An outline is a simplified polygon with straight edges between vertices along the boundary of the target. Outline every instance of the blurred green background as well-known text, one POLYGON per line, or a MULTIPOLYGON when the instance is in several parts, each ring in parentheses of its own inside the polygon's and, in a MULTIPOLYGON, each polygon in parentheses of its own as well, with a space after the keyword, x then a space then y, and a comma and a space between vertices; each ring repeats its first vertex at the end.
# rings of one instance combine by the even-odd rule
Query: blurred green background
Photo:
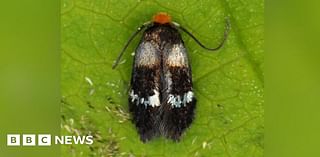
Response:
POLYGON ((319 134, 320 130, 319 120, 320 120, 319 108, 320 101, 319 97, 320 89, 320 77, 319 68, 320 50, 319 45, 320 27, 319 16, 320 18, 319 5, 319 1, 307 0, 308 1, 289 0, 284 1, 268 1, 266 9, 266 56, 266 66, 265 70, 266 74, 265 81, 266 79, 266 115, 265 122, 266 126, 265 155, 270 157, 279 156, 301 157, 302 156, 318 156, 320 152, 318 145, 320 138, 319 134))
POLYGON ((62 156, 171 156, 190 156, 245 157, 252 156, 259 157, 263 156, 264 140, 264 54, 263 46, 264 42, 264 4, 262 0, 236 1, 207 0, 147 1, 85 0, 62 0, 61 5, 61 95, 62 135, 94 135, 95 141, 93 145, 61 145, 62 156), (143 23, 150 20, 153 15, 160 11, 168 12, 174 20, 189 30, 205 44, 209 47, 214 47, 222 40, 225 24, 225 18, 229 16, 231 23, 231 30, 228 40, 222 49, 214 53, 206 51, 200 47, 188 36, 182 33, 192 65, 195 93, 198 100, 195 121, 186 132, 181 141, 177 143, 163 138, 158 138, 144 144, 140 141, 135 128, 129 119, 127 103, 128 89, 131 72, 133 53, 141 35, 130 45, 116 70, 112 70, 111 66, 116 57, 132 33, 143 23))
POLYGON ((27 157, 60 156, 60 150, 59 145, 53 145, 50 147, 11 147, 6 146, 6 134, 45 134, 60 135, 60 57, 60 36, 59 27, 60 19, 59 4, 55 1, 45 0, 13 0, 11 1, 1 1, 0 4, 0 98, 0 157, 27 157))

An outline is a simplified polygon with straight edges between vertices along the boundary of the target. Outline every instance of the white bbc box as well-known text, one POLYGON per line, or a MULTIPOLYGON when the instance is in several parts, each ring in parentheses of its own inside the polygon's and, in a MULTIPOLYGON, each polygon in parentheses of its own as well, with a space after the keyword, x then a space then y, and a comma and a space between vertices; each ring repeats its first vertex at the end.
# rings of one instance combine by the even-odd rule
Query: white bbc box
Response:
POLYGON ((20 146, 20 134, 7 134, 7 146, 20 146))
POLYGON ((36 138, 35 134, 23 134, 22 137, 22 142, 23 144, 21 145, 26 146, 35 146, 36 144, 36 138))
POLYGON ((39 134, 38 137, 38 145, 41 146, 50 146, 51 144, 51 135, 49 134, 39 134))

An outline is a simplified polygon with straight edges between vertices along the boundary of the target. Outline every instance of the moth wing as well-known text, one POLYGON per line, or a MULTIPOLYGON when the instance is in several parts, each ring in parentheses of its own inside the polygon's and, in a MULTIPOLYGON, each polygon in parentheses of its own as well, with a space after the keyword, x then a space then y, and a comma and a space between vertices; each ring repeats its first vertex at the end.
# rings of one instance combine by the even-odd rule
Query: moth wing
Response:
POLYGON ((166 126, 164 131, 166 136, 174 140, 179 140, 181 135, 185 129, 189 127, 194 118, 194 114, 196 99, 193 94, 192 79, 191 69, 188 62, 187 52, 184 45, 182 39, 181 42, 167 47, 163 53, 164 55, 163 61, 164 69, 165 90, 163 95, 164 108, 164 122, 166 126))
POLYGON ((154 136, 158 135, 157 123, 160 119, 159 117, 160 95, 160 58, 160 53, 158 49, 151 42, 142 40, 136 50, 134 62, 134 66, 132 72, 131 84, 131 88, 129 98, 129 109, 133 117, 133 121, 137 128, 140 135, 141 140, 145 142, 149 140, 154 136))

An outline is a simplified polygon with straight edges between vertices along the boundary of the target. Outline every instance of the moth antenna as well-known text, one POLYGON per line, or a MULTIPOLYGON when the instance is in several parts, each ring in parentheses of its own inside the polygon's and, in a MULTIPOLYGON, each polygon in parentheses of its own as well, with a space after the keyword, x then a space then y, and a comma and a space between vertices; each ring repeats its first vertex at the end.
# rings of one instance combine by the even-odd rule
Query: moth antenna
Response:
POLYGON ((230 22, 229 18, 226 18, 226 24, 224 32, 224 36, 222 40, 218 46, 214 48, 209 48, 207 47, 203 44, 191 33, 186 29, 180 25, 178 23, 174 22, 173 23, 176 27, 180 29, 184 32, 188 34, 192 39, 194 39, 195 42, 203 48, 207 50, 214 51, 219 50, 224 44, 228 36, 230 29, 230 22))
POLYGON ((117 58, 112 66, 112 69, 115 69, 118 64, 119 64, 120 60, 122 57, 125 51, 134 38, 147 26, 148 26, 152 23, 151 22, 147 22, 145 23, 137 29, 137 31, 131 35, 129 39, 126 43, 122 50, 120 52, 117 58))

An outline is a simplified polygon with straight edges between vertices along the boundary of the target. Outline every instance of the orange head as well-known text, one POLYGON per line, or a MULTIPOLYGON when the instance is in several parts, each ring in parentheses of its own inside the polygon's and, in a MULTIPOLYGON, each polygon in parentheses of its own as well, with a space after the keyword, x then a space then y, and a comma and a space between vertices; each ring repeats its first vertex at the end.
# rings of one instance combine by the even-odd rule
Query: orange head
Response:
POLYGON ((152 21, 156 23, 162 24, 166 24, 171 22, 171 16, 166 13, 162 12, 158 12, 160 13, 155 14, 153 17, 152 21))

